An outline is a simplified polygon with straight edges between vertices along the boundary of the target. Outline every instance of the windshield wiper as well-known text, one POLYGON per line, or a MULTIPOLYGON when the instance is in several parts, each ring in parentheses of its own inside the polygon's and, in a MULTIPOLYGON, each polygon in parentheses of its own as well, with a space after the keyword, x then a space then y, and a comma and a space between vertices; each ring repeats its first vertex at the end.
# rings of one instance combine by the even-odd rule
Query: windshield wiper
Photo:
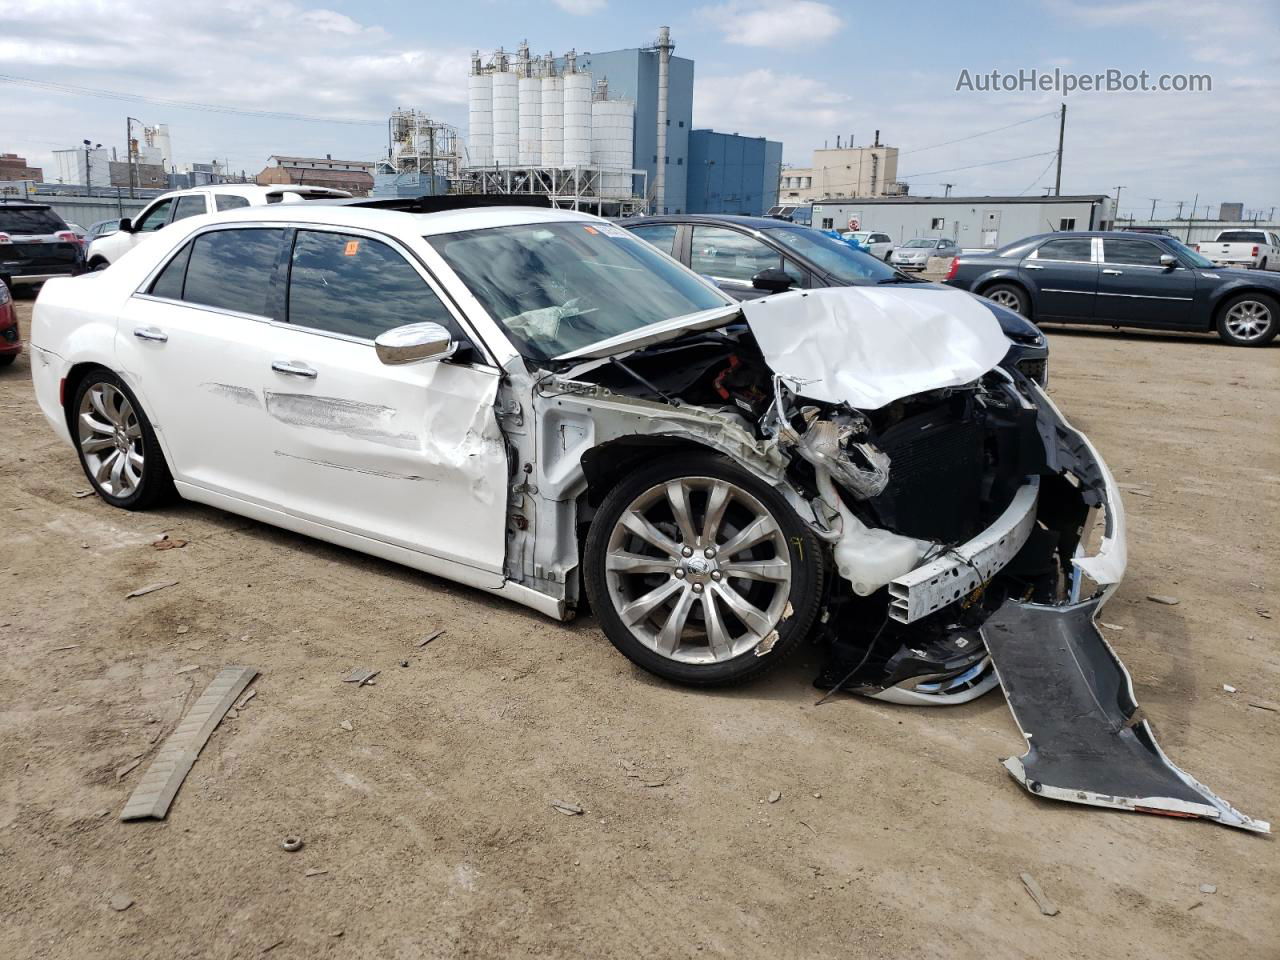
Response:
POLYGON ((890 284, 911 283, 928 282, 921 279, 907 276, 904 273, 890 277, 881 279, 877 281, 878 285, 890 284))

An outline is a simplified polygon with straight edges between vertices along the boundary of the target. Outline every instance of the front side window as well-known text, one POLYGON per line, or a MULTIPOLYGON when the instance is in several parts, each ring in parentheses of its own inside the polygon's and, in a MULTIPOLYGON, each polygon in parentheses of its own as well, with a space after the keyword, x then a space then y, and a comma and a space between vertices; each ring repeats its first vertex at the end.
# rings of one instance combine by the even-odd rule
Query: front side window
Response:
POLYGON ((675 241, 678 229, 677 225, 671 224, 655 224, 651 225, 644 225, 630 228, 633 233, 669 255, 674 256, 675 241))
POLYGON ((142 216, 134 225, 135 232, 152 232, 158 230, 167 224, 170 211, 174 202, 174 198, 169 198, 161 201, 147 211, 142 216))
POLYGON ((184 195, 177 198, 175 210, 172 220, 174 222, 194 216, 206 214, 206 204, 204 196, 199 194, 184 195))
POLYGON ((1200 268, 1211 268, 1215 265, 1210 260, 1175 238, 1169 237, 1165 242, 1169 247, 1171 253, 1187 263, 1200 268))
POLYGON ((759 240, 733 230, 718 227, 694 226, 692 233, 692 247, 690 266, 697 273, 719 278, 749 282, 755 275, 767 269, 780 267, 780 254, 759 240))
POLYGON ((372 340, 385 331, 408 324, 429 321, 445 325, 457 339, 461 331, 441 300, 408 261, 386 243, 361 236, 327 232, 300 230, 294 245, 289 273, 288 322, 298 326, 372 340))
POLYGON ((281 229, 252 229, 213 230, 195 238, 187 267, 182 297, 185 302, 258 316, 270 317, 268 298, 285 231, 281 229))
POLYGON ((427 240, 496 322, 502 325, 522 354, 534 360, 546 360, 661 321, 732 305, 732 301, 622 228, 599 222, 570 221, 515 225, 428 236, 427 240))
POLYGON ((882 261, 840 239, 803 226, 786 226, 768 229, 769 236, 782 247, 789 250, 831 276, 836 282, 844 284, 866 284, 894 278, 898 273, 882 261))
POLYGON ((1120 240, 1104 238, 1104 261, 1108 263, 1160 267, 1160 256, 1165 252, 1153 243, 1136 240, 1120 240))
POLYGON ((248 199, 240 196, 225 194, 215 194, 215 201, 216 208, 219 212, 243 207, 247 207, 251 204, 248 199))
POLYGON ((1092 258, 1092 241, 1088 238, 1074 238, 1070 239, 1051 240, 1041 245, 1036 252, 1036 259, 1044 259, 1077 262, 1090 262, 1092 258))

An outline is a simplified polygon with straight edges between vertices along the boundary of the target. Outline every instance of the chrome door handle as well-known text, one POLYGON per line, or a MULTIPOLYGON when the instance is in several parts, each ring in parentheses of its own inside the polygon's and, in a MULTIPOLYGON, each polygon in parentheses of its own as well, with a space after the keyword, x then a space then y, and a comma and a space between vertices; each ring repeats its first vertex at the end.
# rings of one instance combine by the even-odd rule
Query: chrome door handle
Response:
POLYGON ((1122 275, 1124 271, 1108 268, 1104 268, 1102 273, 1108 275, 1122 275))
POLYGON ((1038 265, 1028 264, 1024 267, 1029 270, 1044 270, 1044 266, 1038 265))
POLYGON ((158 342, 167 342, 167 334, 155 327, 139 327, 134 329, 133 333, 136 338, 149 341, 158 342))
POLYGON ((286 375, 312 379, 317 377, 317 371, 298 361, 274 361, 271 366, 273 371, 286 375))

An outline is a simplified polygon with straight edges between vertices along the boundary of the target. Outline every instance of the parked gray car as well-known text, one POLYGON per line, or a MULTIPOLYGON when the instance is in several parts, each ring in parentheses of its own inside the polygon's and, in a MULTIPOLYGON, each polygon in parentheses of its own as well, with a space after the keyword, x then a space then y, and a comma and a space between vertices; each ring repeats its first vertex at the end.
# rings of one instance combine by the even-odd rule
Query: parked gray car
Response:
POLYGON ((927 266, 930 257, 954 257, 960 254, 960 248, 954 241, 944 238, 914 238, 895 248, 889 258, 889 262, 900 269, 923 271, 927 266))

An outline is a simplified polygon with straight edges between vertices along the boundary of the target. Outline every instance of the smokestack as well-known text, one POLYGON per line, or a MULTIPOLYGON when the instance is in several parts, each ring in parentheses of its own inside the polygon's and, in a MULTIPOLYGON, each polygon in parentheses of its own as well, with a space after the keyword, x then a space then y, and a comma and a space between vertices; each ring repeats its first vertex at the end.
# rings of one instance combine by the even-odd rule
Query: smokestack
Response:
POLYGON ((837 135, 837 145, 836 149, 841 149, 841 139, 840 135, 837 135))
POLYGON ((667 139, 669 87, 669 67, 672 48, 669 26, 660 26, 656 47, 658 55, 658 94, 656 130, 657 140, 657 166, 654 180, 655 212, 660 214, 665 212, 666 192, 667 139))
POLYGON ((877 128, 875 131, 875 138, 873 146, 878 147, 880 146, 880 132, 877 128))

